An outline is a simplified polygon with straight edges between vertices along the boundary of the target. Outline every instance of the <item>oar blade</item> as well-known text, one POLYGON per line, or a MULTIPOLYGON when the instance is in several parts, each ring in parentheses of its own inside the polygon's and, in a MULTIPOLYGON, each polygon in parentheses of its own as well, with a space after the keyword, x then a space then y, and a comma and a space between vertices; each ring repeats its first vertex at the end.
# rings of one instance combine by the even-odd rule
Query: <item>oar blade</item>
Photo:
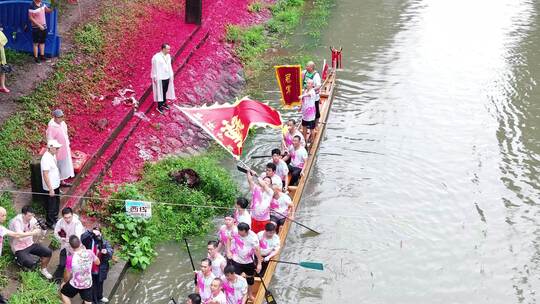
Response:
POLYGON ((323 264, 322 263, 310 262, 301 262, 298 264, 302 267, 317 270, 324 270, 323 264))

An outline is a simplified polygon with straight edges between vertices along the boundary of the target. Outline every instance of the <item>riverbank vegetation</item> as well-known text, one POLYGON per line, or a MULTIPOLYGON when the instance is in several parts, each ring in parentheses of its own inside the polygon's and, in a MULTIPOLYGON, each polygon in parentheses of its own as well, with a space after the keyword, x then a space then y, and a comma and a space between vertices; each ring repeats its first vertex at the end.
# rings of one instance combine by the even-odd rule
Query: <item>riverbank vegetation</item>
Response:
POLYGON ((265 25, 257 25, 249 27, 242 27, 235 25, 228 25, 225 38, 227 42, 233 44, 236 54, 244 65, 247 83, 246 93, 255 98, 263 98, 259 79, 263 72, 267 73, 276 64, 304 64, 311 59, 303 53, 301 49, 297 50, 292 54, 284 55, 277 55, 273 53, 278 48, 287 47, 290 34, 302 22, 306 23, 306 34, 310 39, 309 45, 305 46, 306 50, 312 47, 320 40, 321 33, 328 24, 328 20, 334 0, 279 0, 272 4, 264 4, 258 1, 252 2, 248 7, 249 11, 268 9, 271 13, 271 19, 267 21, 265 25))
POLYGON ((19 273, 21 283, 15 293, 10 297, 9 302, 11 304, 56 304, 60 303, 58 293, 57 285, 44 279, 42 275, 37 271, 23 271, 19 273))
POLYGON ((105 207, 101 213, 95 214, 107 228, 105 234, 114 244, 118 244, 121 248, 119 256, 129 262, 134 269, 145 269, 151 262, 156 253, 154 249, 156 244, 162 241, 171 240, 179 241, 186 236, 203 234, 213 228, 212 220, 215 216, 231 210, 235 198, 238 193, 238 188, 229 173, 217 163, 221 153, 212 151, 203 155, 186 158, 174 157, 166 158, 155 163, 147 163, 143 170, 141 180, 135 183, 121 185, 118 189, 104 187, 103 191, 112 191, 109 201, 104 203, 105 207), (152 201, 152 217, 148 219, 136 218, 126 215, 124 199, 148 201, 152 201), (191 187, 183 183, 178 183, 175 174, 184 169, 191 169, 196 172, 200 180, 197 186, 191 187))
MULTIPOLYGON (((67 114, 84 112, 86 114, 97 113, 103 108, 103 104, 96 101, 95 97, 112 91, 119 86, 121 81, 114 77, 106 77, 108 69, 115 70, 115 61, 123 61, 125 49, 117 46, 118 42, 123 40, 126 31, 131 31, 132 27, 149 16, 145 15, 145 9, 159 4, 160 9, 174 11, 179 9, 180 2, 171 0, 136 0, 128 2, 119 0, 103 0, 97 17, 90 18, 90 22, 85 22, 73 30, 73 47, 56 61, 53 72, 34 91, 18 100, 20 104, 18 111, 8 118, 0 127, 0 178, 10 179, 19 187, 29 184, 29 166, 34 151, 38 151, 44 140, 44 130, 53 106, 60 105, 67 114)), ((23 62, 28 55, 7 50, 7 55, 13 63, 23 62)))

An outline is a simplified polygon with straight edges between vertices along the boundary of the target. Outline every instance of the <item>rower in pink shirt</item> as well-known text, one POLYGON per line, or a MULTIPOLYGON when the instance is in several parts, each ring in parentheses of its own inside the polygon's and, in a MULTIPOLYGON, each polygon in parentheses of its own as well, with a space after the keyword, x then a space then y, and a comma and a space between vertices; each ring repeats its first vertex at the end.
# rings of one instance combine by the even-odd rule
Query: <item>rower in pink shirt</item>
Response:
POLYGON ((205 302, 203 303, 208 304, 227 304, 226 296, 222 290, 222 280, 219 278, 215 278, 212 282, 210 287, 211 291, 210 298, 205 302))
MULTIPOLYGON (((235 224, 234 215, 235 214, 227 214, 224 219, 224 223, 220 228, 218 231, 218 238, 219 242, 218 244, 217 251, 221 253, 225 251, 225 246, 229 237, 232 237, 232 233, 233 234, 237 233, 237 228, 235 224)), ((251 224, 251 221, 247 224, 251 224)))
POLYGON ((253 179, 254 171, 248 171, 246 175, 252 194, 252 199, 251 203, 250 212, 252 220, 251 230, 256 233, 260 231, 264 230, 265 225, 270 221, 270 203, 273 195, 273 191, 271 187, 272 181, 270 177, 266 177, 257 179, 257 185, 253 179))

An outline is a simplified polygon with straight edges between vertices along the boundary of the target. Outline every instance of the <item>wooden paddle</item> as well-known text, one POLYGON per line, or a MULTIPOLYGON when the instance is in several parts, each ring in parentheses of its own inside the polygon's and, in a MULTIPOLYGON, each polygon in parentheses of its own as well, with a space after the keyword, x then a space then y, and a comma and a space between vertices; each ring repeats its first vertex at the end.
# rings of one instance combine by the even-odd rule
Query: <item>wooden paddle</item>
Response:
MULTIPOLYGON (((194 272, 196 271, 195 268, 193 260, 188 243, 187 239, 185 237, 184 239, 186 246, 187 250, 190 260, 192 268, 194 272)), ((194 274, 194 279, 195 287, 197 284, 197 276, 198 275, 194 274)))
POLYGON ((265 291, 265 299, 267 303, 268 304, 277 304, 273 295, 267 288, 266 284, 265 284, 263 279, 257 271, 255 271, 256 276, 258 276, 263 287, 265 291))
POLYGON ((275 210, 272 210, 272 212, 276 213, 282 216, 288 220, 294 222, 294 223, 303 227, 317 234, 321 234, 321 233, 301 223, 297 221, 292 219, 284 214, 281 213, 275 210))

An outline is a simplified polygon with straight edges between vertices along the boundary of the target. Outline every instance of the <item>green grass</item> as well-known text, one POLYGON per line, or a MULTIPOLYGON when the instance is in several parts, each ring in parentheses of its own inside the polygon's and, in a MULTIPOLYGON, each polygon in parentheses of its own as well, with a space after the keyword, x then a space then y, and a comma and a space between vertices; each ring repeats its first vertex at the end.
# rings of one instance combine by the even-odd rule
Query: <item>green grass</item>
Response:
POLYGON ((15 293, 10 297, 9 302, 11 304, 56 304, 60 303, 56 284, 49 282, 43 278, 41 274, 36 271, 29 272, 20 272, 21 284, 15 293))
POLYGON ((87 54, 94 54, 102 51, 104 44, 104 37, 103 33, 97 24, 93 23, 90 23, 85 25, 81 28, 75 32, 75 41, 81 46, 83 51, 87 54))
POLYGON ((259 11, 266 7, 270 9, 273 17, 264 25, 257 25, 245 28, 234 25, 227 25, 225 39, 234 44, 236 54, 240 59, 244 65, 249 83, 249 78, 253 78, 269 66, 268 61, 264 57, 268 49, 273 45, 285 45, 287 40, 282 38, 291 33, 295 27, 299 25, 303 12, 304 0, 278 0, 272 5, 263 5, 257 1, 251 3, 248 7, 249 12, 259 11))
POLYGON ((267 28, 269 32, 279 35, 288 34, 298 25, 303 12, 302 10, 304 2, 304 0, 278 0, 275 5, 271 7, 272 14, 272 18, 267 24, 267 28))
POLYGON ((261 11, 263 8, 263 3, 262 3, 259 1, 254 1, 248 5, 248 11, 252 13, 256 13, 261 11))
POLYGON ((307 20, 307 26, 309 30, 308 35, 315 39, 315 41, 318 41, 324 28, 328 26, 328 20, 330 16, 331 11, 330 10, 333 4, 334 4, 334 0, 314 0, 313 5, 313 9, 309 12, 307 20))
POLYGON ((270 45, 263 26, 255 26, 244 28, 234 25, 227 25, 226 37, 227 41, 235 43, 235 51, 237 55, 248 70, 259 70, 262 66, 262 62, 260 58, 266 51, 270 45))
POLYGON ((30 57, 30 55, 26 53, 22 52, 20 52, 6 48, 5 47, 6 62, 11 65, 21 65, 28 61, 30 57))

